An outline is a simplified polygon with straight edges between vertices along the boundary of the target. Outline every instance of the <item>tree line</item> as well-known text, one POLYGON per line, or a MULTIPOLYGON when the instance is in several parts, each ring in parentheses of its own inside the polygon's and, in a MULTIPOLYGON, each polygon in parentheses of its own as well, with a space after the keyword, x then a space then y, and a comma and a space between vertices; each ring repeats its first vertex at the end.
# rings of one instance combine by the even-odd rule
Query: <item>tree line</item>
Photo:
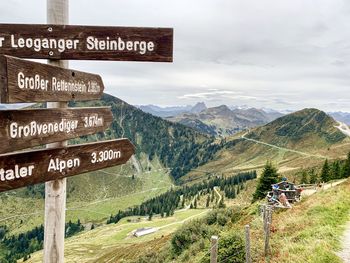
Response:
MULTIPOLYGON (((195 203, 197 200, 196 196, 203 191, 203 192, 208 193, 212 191, 215 186, 219 186, 222 191, 226 190, 228 194, 234 185, 240 185, 249 180, 255 179, 257 177, 256 170, 251 172, 244 172, 231 177, 218 177, 190 186, 186 186, 176 189, 172 189, 156 197, 146 201, 139 205, 127 209, 123 211, 119 210, 115 215, 111 215, 106 224, 116 223, 119 222, 122 218, 132 216, 147 216, 151 219, 154 214, 158 214, 163 217, 167 217, 173 215, 176 209, 185 207, 185 200, 191 200, 193 197, 195 203)), ((192 208, 196 208, 196 203, 191 204, 192 208)))
POLYGON ((332 180, 341 179, 350 177, 350 151, 345 160, 341 160, 329 161, 327 158, 324 162, 322 169, 316 170, 318 169, 313 168, 302 170, 301 175, 300 184, 314 184, 322 182, 328 182, 332 180))
MULTIPOLYGON (((346 160, 344 161, 336 160, 332 162, 330 162, 326 159, 322 168, 320 176, 320 180, 323 182, 327 182, 331 180, 346 178, 350 177, 350 152, 349 152, 346 160)), ((311 175, 312 175, 311 173, 310 178, 312 178, 311 175)))
MULTIPOLYGON (((5 226, 0 226, 0 239, 2 247, 5 250, 3 258, 0 258, 0 262, 5 263, 16 263, 18 259, 24 258, 24 262, 25 261, 30 258, 30 254, 36 251, 43 249, 44 235, 44 225, 37 226, 33 229, 18 235, 14 235, 8 236, 8 228, 5 226)), ((75 234, 84 230, 84 228, 79 219, 77 222, 73 222, 69 221, 65 226, 65 237, 69 237, 75 234)))

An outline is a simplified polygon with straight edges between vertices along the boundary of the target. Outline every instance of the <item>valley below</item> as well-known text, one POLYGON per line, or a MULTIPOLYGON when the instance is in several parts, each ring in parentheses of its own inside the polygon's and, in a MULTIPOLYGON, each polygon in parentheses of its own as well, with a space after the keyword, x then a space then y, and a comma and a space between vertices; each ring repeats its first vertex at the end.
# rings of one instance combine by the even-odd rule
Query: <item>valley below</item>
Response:
MULTIPOLYGON (((105 95, 102 101, 89 102, 88 106, 111 106, 114 117, 111 127, 106 132, 71 140, 71 144, 122 137, 128 137, 136 145, 136 154, 127 164, 76 176, 68 179, 66 216, 65 262, 170 262, 207 262, 208 233, 231 237, 232 232, 241 233, 243 223, 252 222, 254 242, 261 243, 258 227, 259 220, 255 213, 264 200, 252 203, 253 195, 268 162, 276 167, 279 178, 284 177, 293 182, 302 183, 305 174, 310 177, 316 173, 317 182, 321 183, 324 163, 329 161, 332 173, 337 173, 336 165, 343 167, 350 151, 350 128, 345 124, 339 123, 325 113, 316 109, 306 109, 283 116, 276 116, 270 121, 245 127, 231 133, 207 133, 194 127, 190 127, 146 113, 112 96, 105 95), (182 231, 190 231, 197 238, 184 247, 176 239, 183 238, 182 231), (148 233, 141 236, 134 234, 143 231, 148 233)), ((22 236, 30 237, 33 232, 40 233, 44 218, 44 185, 36 185, 0 194, 0 233, 4 241, 0 246, 0 262, 15 262, 14 258, 28 262, 40 262, 42 258, 42 244, 41 235, 20 241, 22 236), (9 240, 17 238, 23 252, 19 253, 12 249, 9 240)), ((348 185, 348 179, 340 179, 340 172, 329 179, 338 180, 330 189, 323 188, 324 193, 314 190, 304 193, 306 205, 313 198, 320 198, 348 185)), ((254 251, 257 262, 262 259, 261 252, 254 251)), ((219 108, 214 110, 229 113, 227 109, 219 108)), ((272 246, 278 242, 273 236, 272 246)), ((277 223, 282 214, 276 214, 277 223)), ((295 209, 305 204, 303 200, 295 209)), ((70 106, 86 106, 78 103, 70 106)))

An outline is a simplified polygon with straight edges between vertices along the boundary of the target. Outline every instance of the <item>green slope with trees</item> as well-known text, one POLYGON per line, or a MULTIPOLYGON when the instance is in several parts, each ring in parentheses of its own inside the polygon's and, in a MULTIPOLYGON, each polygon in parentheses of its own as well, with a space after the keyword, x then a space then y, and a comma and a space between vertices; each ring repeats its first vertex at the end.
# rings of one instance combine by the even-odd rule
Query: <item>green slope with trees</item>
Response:
MULTIPOLYGON (((110 106, 113 114, 113 121, 110 128, 106 132, 97 134, 97 139, 128 138, 136 145, 136 152, 138 156, 142 153, 146 153, 151 161, 156 155, 165 167, 172 168, 171 175, 176 181, 192 169, 196 168, 206 163, 214 158, 215 154, 223 145, 215 142, 215 138, 200 133, 192 129, 179 124, 170 122, 163 119, 144 112, 133 106, 117 98, 105 93, 100 100, 80 103, 73 103, 69 106, 79 107, 96 106, 110 106)), ((94 140, 94 136, 86 136, 80 139, 74 142, 89 141, 94 140)))
POLYGON ((278 146, 294 148, 302 146, 304 149, 311 148, 325 147, 334 144, 339 143, 347 137, 343 133, 336 128, 337 122, 331 117, 324 112, 317 109, 307 108, 281 117, 270 123, 254 130, 247 135, 247 138, 249 138, 268 143, 278 146))

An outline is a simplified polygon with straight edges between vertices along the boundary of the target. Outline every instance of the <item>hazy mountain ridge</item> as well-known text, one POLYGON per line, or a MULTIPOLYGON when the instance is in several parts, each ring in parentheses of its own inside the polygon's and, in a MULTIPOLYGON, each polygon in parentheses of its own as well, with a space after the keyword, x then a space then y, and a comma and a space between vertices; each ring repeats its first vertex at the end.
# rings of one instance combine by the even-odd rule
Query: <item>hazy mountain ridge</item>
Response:
POLYGON ((199 113, 207 109, 207 107, 205 103, 203 102, 199 102, 193 106, 190 111, 192 113, 199 113))
POLYGON ((335 119, 338 121, 342 122, 348 125, 350 125, 350 113, 348 112, 344 112, 338 111, 340 112, 329 112, 329 116, 330 115, 335 119))
POLYGON ((231 109, 225 105, 214 107, 206 108, 198 113, 184 113, 179 115, 165 118, 173 122, 177 122, 198 130, 198 131, 212 135, 225 137, 246 129, 256 127, 267 123, 283 115, 283 114, 276 112, 267 113, 265 111, 253 108, 239 108, 231 109))
POLYGON ((192 112, 191 111, 193 107, 188 105, 189 106, 183 106, 165 107, 161 107, 154 105, 137 105, 136 107, 143 111, 143 112, 152 114, 152 115, 164 118, 171 116, 173 116, 184 113, 188 112, 192 112))

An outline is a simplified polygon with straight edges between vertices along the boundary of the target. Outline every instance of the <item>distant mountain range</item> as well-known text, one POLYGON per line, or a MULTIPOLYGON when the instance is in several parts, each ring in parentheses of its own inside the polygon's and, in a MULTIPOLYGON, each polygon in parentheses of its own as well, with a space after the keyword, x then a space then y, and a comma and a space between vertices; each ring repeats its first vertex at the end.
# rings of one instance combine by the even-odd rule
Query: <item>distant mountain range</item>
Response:
POLYGON ((135 107, 137 107, 143 111, 152 114, 152 115, 164 118, 171 117, 186 113, 198 113, 206 109, 208 109, 207 108, 204 102, 199 102, 193 106, 189 105, 185 106, 178 106, 162 107, 154 105, 140 105, 135 107))
POLYGON ((348 125, 350 125, 350 113, 348 112, 332 112, 328 113, 328 114, 338 121, 345 123, 348 125))
MULTIPOLYGON (((291 110, 279 111, 269 108, 256 109, 246 105, 240 106, 228 106, 224 105, 208 108, 204 102, 199 102, 193 106, 188 105, 186 106, 161 107, 153 105, 142 105, 137 107, 143 111, 170 121, 179 123, 197 130, 197 131, 214 136, 225 136, 232 135, 240 131, 266 124, 282 116, 293 113, 291 110)), ((328 112, 328 114, 336 120, 350 125, 350 113, 346 112, 328 112)))
POLYGON ((177 116, 175 115, 181 114, 186 112, 190 112, 193 107, 189 105, 185 106, 164 107, 160 107, 155 105, 139 105, 135 107, 137 107, 143 111, 144 112, 152 114, 152 115, 164 118, 172 116, 177 116))
POLYGON ((167 117, 168 120, 186 125, 204 133, 207 133, 211 135, 225 137, 246 129, 263 125, 283 115, 275 112, 273 113, 268 113, 262 110, 253 108, 243 109, 231 109, 225 105, 221 105, 221 106, 204 109, 198 113, 185 113, 172 117, 167 117))
POLYGON ((220 105, 222 106, 208 108, 204 102, 200 102, 193 106, 173 107, 161 108, 153 105, 141 106, 139 108, 144 111, 163 118, 173 122, 179 123, 197 130, 203 133, 215 136, 226 136, 234 134, 245 129, 263 125, 283 115, 283 114, 273 110, 266 111, 259 109, 244 107, 229 107, 225 105, 220 105))

